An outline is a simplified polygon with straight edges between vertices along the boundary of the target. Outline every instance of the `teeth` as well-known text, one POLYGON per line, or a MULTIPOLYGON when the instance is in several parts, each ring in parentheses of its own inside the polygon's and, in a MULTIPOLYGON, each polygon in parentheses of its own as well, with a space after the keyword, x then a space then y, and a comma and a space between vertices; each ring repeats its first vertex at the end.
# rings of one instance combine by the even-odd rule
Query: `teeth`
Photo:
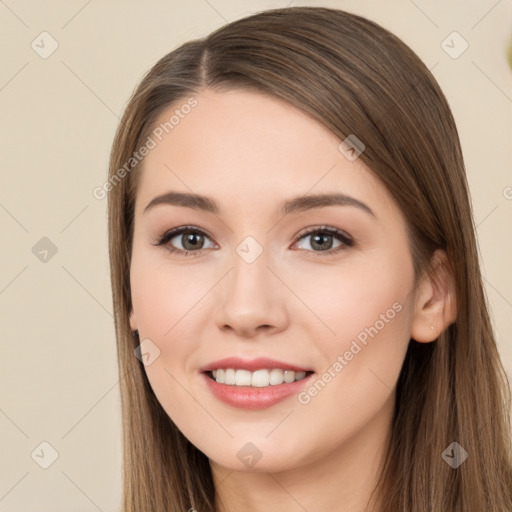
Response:
POLYGON ((291 370, 271 369, 263 369, 252 372, 241 369, 218 369, 211 372, 213 377, 218 383, 230 385, 241 386, 266 387, 270 385, 278 385, 283 383, 290 383, 302 379, 306 376, 306 372, 296 372, 291 370))

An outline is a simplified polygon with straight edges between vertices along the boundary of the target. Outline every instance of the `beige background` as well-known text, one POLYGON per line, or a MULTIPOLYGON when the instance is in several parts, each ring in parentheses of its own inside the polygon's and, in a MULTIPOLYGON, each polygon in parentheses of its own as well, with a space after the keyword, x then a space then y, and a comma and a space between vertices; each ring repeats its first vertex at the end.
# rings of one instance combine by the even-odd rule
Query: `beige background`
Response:
MULTIPOLYGON (((512 123, 512 73, 506 63, 505 48, 512 33, 512 0, 419 1, 328 1, 324 2, 223 0, 157 1, 47 1, 0 0, 0 27, 3 64, 0 71, 1 140, 2 144, 0 203, 2 246, 0 266, 0 306, 2 337, 0 373, 0 511, 119 511, 121 490, 121 436, 119 391, 108 265, 105 200, 95 200, 91 191, 106 180, 108 154, 116 126, 128 97, 143 73, 158 59, 184 41, 202 36, 227 22, 259 10, 290 5, 319 5, 343 8, 377 21, 407 42, 434 72, 448 99, 458 125, 467 166, 488 297, 500 350, 508 373, 512 375, 512 238, 512 123), (446 53, 441 43, 455 30, 468 42, 469 48, 456 59, 446 53), (51 47, 50 35, 58 44, 57 51, 43 59, 51 47), (45 254, 49 244, 47 237, 58 251, 45 254), (52 449, 59 455, 52 464, 52 449), (46 470, 39 465, 51 463, 46 470)), ((462 47, 456 38, 453 52, 462 47)))

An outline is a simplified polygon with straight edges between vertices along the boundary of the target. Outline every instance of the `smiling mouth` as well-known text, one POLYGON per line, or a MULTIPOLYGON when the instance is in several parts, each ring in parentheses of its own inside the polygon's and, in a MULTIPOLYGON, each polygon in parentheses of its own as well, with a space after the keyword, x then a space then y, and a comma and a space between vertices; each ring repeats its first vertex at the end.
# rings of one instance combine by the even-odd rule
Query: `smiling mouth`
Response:
POLYGON ((269 387, 284 384, 288 384, 299 381, 314 373, 313 371, 299 371, 275 369, 263 369, 252 372, 247 370, 237 369, 229 368, 231 369, 221 369, 204 372, 210 379, 218 383, 234 387, 269 387))

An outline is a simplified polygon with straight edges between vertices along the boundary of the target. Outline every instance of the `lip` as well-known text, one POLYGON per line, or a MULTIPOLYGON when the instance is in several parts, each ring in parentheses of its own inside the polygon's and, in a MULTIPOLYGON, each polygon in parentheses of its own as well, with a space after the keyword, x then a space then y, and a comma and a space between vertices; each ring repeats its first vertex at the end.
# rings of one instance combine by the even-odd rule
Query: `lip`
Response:
POLYGON ((259 388, 257 387, 228 385, 219 383, 209 377, 208 373, 204 372, 199 375, 204 379, 206 385, 212 394, 219 400, 226 404, 236 408, 252 410, 260 410, 274 405, 298 393, 301 389, 310 384, 316 374, 314 373, 300 380, 290 383, 286 383, 259 388))
POLYGON ((230 368, 247 370, 253 372, 262 369, 272 369, 293 370, 297 372, 304 371, 304 372, 313 371, 312 369, 303 368, 293 364, 282 361, 262 357, 251 360, 246 360, 236 357, 230 357, 212 362, 200 368, 200 372, 205 372, 220 369, 226 369, 230 368))

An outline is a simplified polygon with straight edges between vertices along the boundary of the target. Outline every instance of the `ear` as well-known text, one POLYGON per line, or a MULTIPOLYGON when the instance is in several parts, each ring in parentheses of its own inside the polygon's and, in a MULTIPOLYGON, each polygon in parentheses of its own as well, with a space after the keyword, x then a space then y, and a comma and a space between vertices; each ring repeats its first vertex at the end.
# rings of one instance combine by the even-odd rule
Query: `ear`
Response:
POLYGON ((438 248, 433 254, 429 272, 421 278, 415 295, 414 313, 411 328, 411 338, 420 343, 435 341, 444 330, 456 320, 457 312, 456 293, 454 277, 446 252, 438 248))

